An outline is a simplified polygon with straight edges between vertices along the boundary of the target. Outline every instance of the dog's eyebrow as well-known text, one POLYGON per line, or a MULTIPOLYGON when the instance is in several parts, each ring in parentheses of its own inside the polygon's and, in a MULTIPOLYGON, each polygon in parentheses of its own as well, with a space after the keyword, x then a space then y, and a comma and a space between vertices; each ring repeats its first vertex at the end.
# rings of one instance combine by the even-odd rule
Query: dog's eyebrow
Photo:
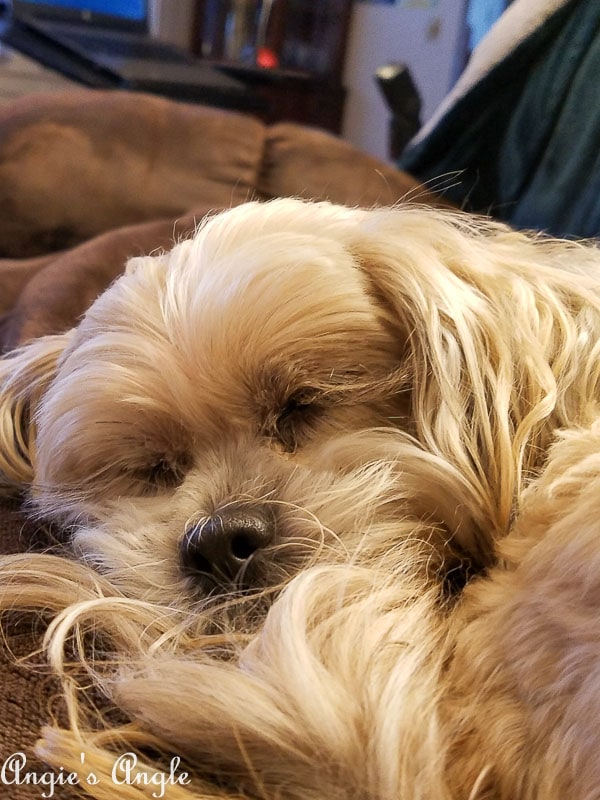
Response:
POLYGON ((411 371, 408 366, 401 366, 389 372, 374 376, 366 372, 346 373, 338 375, 332 372, 330 381, 325 382, 316 388, 316 393, 323 399, 331 399, 338 403, 353 403, 379 396, 388 396, 408 392, 412 384, 411 371))

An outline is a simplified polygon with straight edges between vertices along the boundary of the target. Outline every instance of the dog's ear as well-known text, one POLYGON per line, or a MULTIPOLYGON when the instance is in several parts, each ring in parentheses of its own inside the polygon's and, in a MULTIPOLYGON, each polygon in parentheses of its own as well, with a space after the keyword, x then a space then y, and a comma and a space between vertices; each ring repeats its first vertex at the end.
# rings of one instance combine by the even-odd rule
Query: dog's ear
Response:
POLYGON ((443 270, 436 237, 449 226, 439 220, 435 212, 402 208, 393 209, 376 209, 366 213, 355 227, 352 248, 357 262, 368 282, 369 292, 398 333, 414 337, 416 325, 420 325, 441 293, 436 284, 441 279, 437 273, 443 270))
POLYGON ((56 372, 58 360, 70 338, 70 333, 40 338, 0 359, 0 481, 19 485, 31 483, 33 476, 35 409, 56 372))

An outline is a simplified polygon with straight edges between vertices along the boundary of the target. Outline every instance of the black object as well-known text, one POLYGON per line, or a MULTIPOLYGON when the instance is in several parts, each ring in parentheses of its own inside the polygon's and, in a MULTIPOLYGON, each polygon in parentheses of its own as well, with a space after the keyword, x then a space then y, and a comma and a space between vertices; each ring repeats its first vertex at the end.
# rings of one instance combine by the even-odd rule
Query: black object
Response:
POLYGON ((152 92, 172 98, 243 110, 260 110, 263 105, 259 98, 241 82, 195 58, 184 50, 152 39, 147 32, 147 19, 131 21, 131 29, 127 21, 104 15, 88 15, 74 9, 66 9, 48 2, 43 5, 15 0, 11 7, 0 6, 0 39, 9 46, 81 83, 97 88, 121 88, 152 92))
POLYGON ((391 112, 389 152, 393 159, 398 158, 408 143, 421 127, 421 100, 407 65, 400 63, 381 66, 376 72, 375 77, 391 112))
POLYGON ((87 59, 81 58, 57 44, 45 35, 30 28, 12 15, 8 6, 0 4, 0 41, 40 63, 45 66, 55 70, 76 81, 95 88, 110 88, 117 87, 119 83, 117 76, 111 71, 92 63, 87 59))

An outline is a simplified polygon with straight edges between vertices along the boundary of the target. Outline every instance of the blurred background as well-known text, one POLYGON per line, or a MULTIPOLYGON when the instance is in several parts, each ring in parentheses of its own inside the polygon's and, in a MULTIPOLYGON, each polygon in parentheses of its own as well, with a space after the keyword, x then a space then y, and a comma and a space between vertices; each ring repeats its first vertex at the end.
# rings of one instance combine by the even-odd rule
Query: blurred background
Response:
MULTIPOLYGON (((242 83, 252 95, 266 122, 290 120, 327 129, 344 137, 355 146, 382 159, 391 160, 411 134, 432 115, 465 66, 469 53, 507 6, 510 0, 11 0, 0 0, 0 8, 19 14, 80 14, 80 22, 117 21, 117 36, 122 22, 148 22, 148 32, 155 38, 171 44, 242 83), (391 133, 391 106, 400 111, 391 133)), ((32 62, 57 67, 29 47, 27 65, 23 60, 11 61, 6 54, 0 65, 0 101, 23 92, 17 82, 33 84, 41 75, 32 62)))
POLYGON ((343 136, 355 145, 381 158, 389 158, 389 108, 374 79, 376 71, 384 65, 399 63, 408 67, 420 98, 420 119, 423 123, 430 117, 462 71, 470 52, 508 5, 511 0, 397 0, 393 2, 371 2, 364 0, 293 0, 270 3, 240 0, 153 0, 153 25, 157 36, 181 45, 189 43, 192 30, 196 51, 204 57, 224 60, 235 58, 247 63, 256 60, 257 52, 252 46, 252 32, 258 35, 270 34, 276 47, 279 65, 319 73, 345 89, 339 129, 343 136), (270 9, 272 28, 259 32, 257 21, 261 7, 270 9), (232 20, 237 8, 242 19, 246 14, 248 37, 244 37, 242 24, 236 36, 232 20), (230 51, 226 49, 224 38, 229 29, 230 51))

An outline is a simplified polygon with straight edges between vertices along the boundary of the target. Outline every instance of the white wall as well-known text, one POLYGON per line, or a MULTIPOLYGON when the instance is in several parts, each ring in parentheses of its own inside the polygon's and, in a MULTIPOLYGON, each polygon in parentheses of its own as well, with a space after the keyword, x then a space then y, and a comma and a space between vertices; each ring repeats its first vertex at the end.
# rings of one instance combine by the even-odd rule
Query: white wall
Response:
POLYGON ((344 82, 348 92, 345 114, 343 135, 357 147, 381 158, 387 159, 388 129, 390 114, 374 79, 374 73, 378 67, 390 62, 403 62, 408 65, 421 97, 422 104, 421 117, 423 122, 430 117, 447 92, 456 76, 456 59, 462 44, 465 0, 396 0, 395 4, 372 3, 355 0, 346 61, 344 82))
POLYGON ((190 45, 193 20, 194 0, 150 0, 150 15, 151 31, 154 36, 163 40, 177 45, 186 48, 190 45))

